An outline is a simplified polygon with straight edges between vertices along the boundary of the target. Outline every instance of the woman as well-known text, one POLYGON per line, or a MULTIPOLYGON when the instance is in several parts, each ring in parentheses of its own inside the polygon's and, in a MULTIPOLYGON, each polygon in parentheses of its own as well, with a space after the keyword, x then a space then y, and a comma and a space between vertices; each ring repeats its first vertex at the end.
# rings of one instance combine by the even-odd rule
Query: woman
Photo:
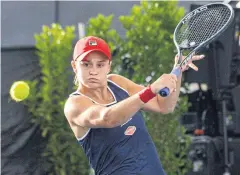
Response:
MULTIPOLYGON (((83 148, 91 166, 95 171, 95 175, 126 175, 130 174, 139 175, 164 175, 165 173, 163 169, 153 142, 146 128, 143 117, 140 110, 145 110, 165 114, 173 111, 175 107, 179 94, 181 82, 181 76, 177 77, 171 74, 163 74, 153 83, 147 87, 141 86, 122 76, 114 74, 109 74, 111 66, 111 53, 109 47, 105 41, 100 38, 92 36, 88 36, 78 41, 74 49, 73 59, 71 63, 76 76, 78 87, 77 91, 71 94, 66 102, 64 110, 65 115, 74 134, 83 148), (167 86, 170 90, 170 95, 165 98, 160 97, 157 92, 167 86)), ((204 56, 194 56, 192 60, 199 60, 204 56)), ((197 70, 196 66, 191 63, 189 64, 193 69, 197 70)), ((176 57, 175 62, 179 60, 176 57)), ((187 69, 186 66, 183 71, 187 69)))

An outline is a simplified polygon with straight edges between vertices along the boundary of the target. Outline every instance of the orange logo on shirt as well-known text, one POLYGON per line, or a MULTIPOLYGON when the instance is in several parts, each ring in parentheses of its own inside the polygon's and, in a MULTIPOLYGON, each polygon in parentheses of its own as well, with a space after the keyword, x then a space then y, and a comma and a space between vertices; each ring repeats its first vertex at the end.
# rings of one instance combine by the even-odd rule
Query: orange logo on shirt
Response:
POLYGON ((125 130, 124 134, 127 135, 133 135, 135 133, 136 129, 136 127, 134 126, 130 126, 125 130))

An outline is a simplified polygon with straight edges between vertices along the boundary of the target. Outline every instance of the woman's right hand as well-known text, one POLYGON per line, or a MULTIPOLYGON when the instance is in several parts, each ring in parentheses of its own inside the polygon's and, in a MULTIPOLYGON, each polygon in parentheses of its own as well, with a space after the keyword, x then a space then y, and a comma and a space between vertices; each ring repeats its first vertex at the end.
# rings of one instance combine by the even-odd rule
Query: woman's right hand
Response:
POLYGON ((163 74, 163 75, 159 77, 156 81, 151 84, 151 89, 153 93, 158 94, 160 90, 166 87, 169 88, 170 94, 174 91, 176 91, 177 83, 177 76, 173 74, 163 74))

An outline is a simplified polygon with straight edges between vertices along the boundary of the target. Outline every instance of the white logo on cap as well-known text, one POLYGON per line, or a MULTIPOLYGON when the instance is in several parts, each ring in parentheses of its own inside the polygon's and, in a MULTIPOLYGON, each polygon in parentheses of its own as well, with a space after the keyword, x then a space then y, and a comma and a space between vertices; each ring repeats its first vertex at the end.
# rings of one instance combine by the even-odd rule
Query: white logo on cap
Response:
POLYGON ((95 40, 89 40, 89 45, 92 46, 96 46, 97 45, 97 41, 95 40))

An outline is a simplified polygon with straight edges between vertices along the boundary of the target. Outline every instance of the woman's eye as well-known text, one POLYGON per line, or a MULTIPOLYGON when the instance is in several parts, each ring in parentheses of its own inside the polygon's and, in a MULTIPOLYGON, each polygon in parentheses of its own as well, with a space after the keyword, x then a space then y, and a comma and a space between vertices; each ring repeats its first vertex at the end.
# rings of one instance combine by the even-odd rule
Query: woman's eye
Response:
POLYGON ((98 64, 98 67, 103 67, 105 65, 103 64, 98 64))
POLYGON ((90 65, 87 63, 82 64, 86 67, 88 67, 90 65))

